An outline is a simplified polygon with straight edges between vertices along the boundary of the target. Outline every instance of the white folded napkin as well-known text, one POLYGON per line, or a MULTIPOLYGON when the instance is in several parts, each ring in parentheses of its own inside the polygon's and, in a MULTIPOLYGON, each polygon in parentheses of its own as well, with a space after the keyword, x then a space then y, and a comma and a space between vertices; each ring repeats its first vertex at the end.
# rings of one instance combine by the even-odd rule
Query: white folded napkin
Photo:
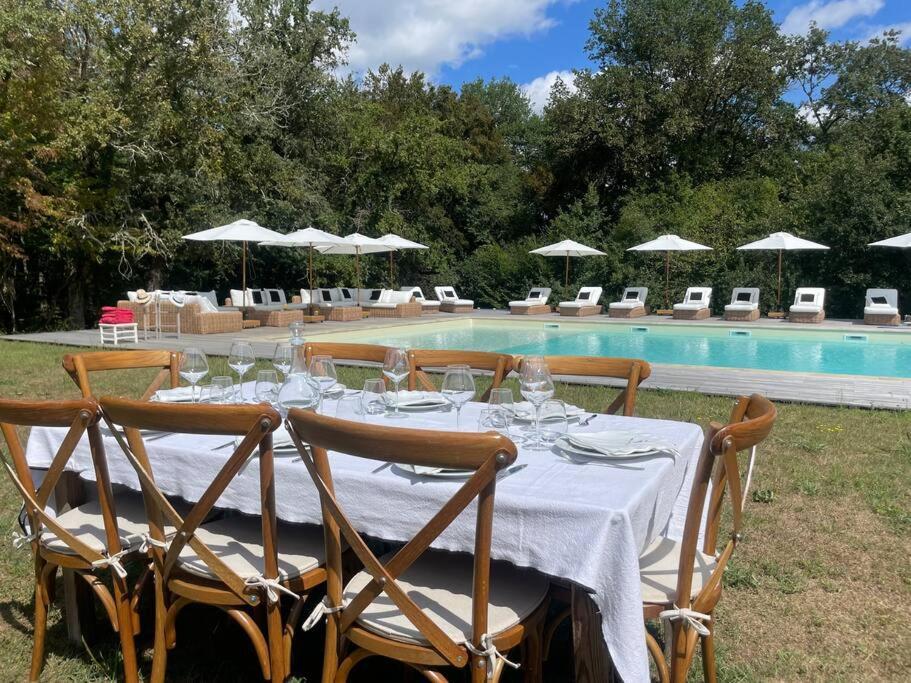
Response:
POLYGON ((610 431, 569 434, 565 437, 573 446, 605 455, 629 455, 655 453, 657 452, 666 453, 676 456, 678 452, 674 446, 655 436, 628 431, 615 430, 610 431))
MULTIPOLYGON (((516 418, 524 420, 534 420, 535 414, 535 407, 529 401, 523 401, 512 404, 511 408, 516 418)), ((565 404, 566 416, 569 419, 581 416, 587 412, 583 409, 570 404, 565 404)), ((545 406, 541 413, 541 419, 545 420, 560 414, 555 406, 545 406)))
MULTIPOLYGON (((153 399, 155 401, 168 403, 177 402, 191 402, 193 399, 193 388, 189 386, 185 387, 180 387, 169 389, 159 390, 154 394, 153 399)), ((202 393, 201 388, 197 388, 196 393, 198 398, 202 393)))
POLYGON ((398 402, 399 407, 420 407, 425 406, 430 407, 435 406, 448 405, 448 402, 439 392, 402 390, 398 394, 398 401, 395 392, 385 392, 384 397, 388 405, 393 406, 398 402))

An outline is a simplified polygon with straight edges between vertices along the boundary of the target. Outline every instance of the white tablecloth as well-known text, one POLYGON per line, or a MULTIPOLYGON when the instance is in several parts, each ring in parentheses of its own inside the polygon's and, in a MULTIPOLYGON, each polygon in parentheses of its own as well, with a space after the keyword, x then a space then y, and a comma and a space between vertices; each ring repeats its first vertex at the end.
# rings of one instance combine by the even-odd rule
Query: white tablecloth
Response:
MULTIPOLYGON (((603 635, 615 665, 624 681, 648 681, 647 657, 639 586, 638 555, 662 531, 679 538, 686 509, 691 479, 703 438, 701 428, 689 423, 600 415, 584 427, 570 426, 573 431, 599 431, 612 428, 634 429, 677 445, 681 457, 657 457, 631 462, 633 469, 574 464, 550 452, 520 448, 518 462, 527 466, 502 477, 497 486, 492 556, 578 584, 590 592, 602 615, 603 635)), ((382 463, 339 455, 331 458, 336 494, 360 532, 391 541, 408 541, 459 487, 459 482, 410 476, 382 463)), ((146 441, 157 483, 166 493, 197 501, 231 452, 225 437, 175 435, 146 441)), ((277 517, 291 522, 320 523, 316 492, 302 463, 291 455, 275 455, 277 517)), ((218 506, 259 514, 258 463, 253 459, 222 495, 218 506)), ((65 432, 61 429, 33 428, 26 453, 31 467, 47 467, 65 432)), ((473 550, 474 508, 468 508, 433 545, 453 552, 473 550)), ((453 428, 456 414, 435 412, 411 415, 403 420, 340 414, 357 420, 404 427, 453 428)), ((112 481, 139 490, 136 475, 110 434, 105 439, 112 481)), ((94 475, 86 439, 75 451, 68 467, 89 479, 94 475)), ((482 404, 469 404, 462 411, 462 429, 475 429, 482 404)), ((326 403, 324 413, 335 415, 335 403, 326 403)))

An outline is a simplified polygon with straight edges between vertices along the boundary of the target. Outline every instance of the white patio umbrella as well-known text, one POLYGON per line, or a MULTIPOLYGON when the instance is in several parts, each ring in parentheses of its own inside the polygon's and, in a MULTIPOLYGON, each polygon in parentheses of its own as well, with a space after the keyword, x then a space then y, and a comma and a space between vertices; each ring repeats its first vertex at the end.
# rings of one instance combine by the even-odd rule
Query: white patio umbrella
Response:
POLYGON ((698 243, 683 239, 676 235, 670 234, 665 234, 653 240, 627 249, 627 251, 665 251, 665 309, 670 309, 669 292, 669 280, 670 252, 675 251, 685 251, 712 250, 712 248, 698 243))
POLYGON ((738 250, 770 250, 778 252, 777 305, 777 310, 781 311, 782 252, 795 250, 829 250, 827 246, 797 237, 787 232, 776 232, 763 239, 737 247, 738 250))
POLYGON ((315 247, 321 247, 344 244, 343 238, 337 236, 312 227, 308 227, 282 236, 280 240, 275 240, 259 243, 263 246, 308 247, 308 285, 312 300, 314 289, 313 262, 313 251, 315 247))
POLYGON ((889 247, 898 248, 911 248, 911 233, 901 235, 867 244, 869 246, 889 247))
POLYGON ((402 250, 418 250, 429 249, 426 245, 421 244, 401 237, 389 232, 376 240, 394 249, 389 251, 389 280, 390 288, 394 288, 393 266, 394 258, 394 252, 402 250))
MULTIPOLYGON (((201 241, 241 241, 243 246, 242 255, 242 292, 246 292, 246 263, 247 243, 283 239, 282 234, 263 227, 252 221, 245 219, 241 219, 222 226, 182 236, 184 240, 201 241)), ((244 294, 243 300, 240 305, 242 309, 245 308, 246 294, 244 294)))
POLYGON ((320 253, 332 255, 339 254, 356 255, 356 283, 359 296, 360 284, 360 258, 361 254, 378 253, 384 253, 395 249, 375 239, 358 233, 354 233, 343 237, 341 243, 323 247, 316 247, 320 253))
POLYGON ((529 253, 547 256, 561 256, 565 257, 565 285, 569 285, 569 257, 578 257, 604 255, 604 252, 598 250, 572 240, 563 240, 563 241, 532 250, 529 253))

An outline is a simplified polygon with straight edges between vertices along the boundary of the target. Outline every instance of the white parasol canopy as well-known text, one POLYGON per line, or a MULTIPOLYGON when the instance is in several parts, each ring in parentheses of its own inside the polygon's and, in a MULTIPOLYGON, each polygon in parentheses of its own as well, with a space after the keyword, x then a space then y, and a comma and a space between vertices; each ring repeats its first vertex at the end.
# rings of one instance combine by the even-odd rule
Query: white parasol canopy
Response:
POLYGON ((360 286, 360 266, 359 259, 362 254, 377 253, 383 253, 396 250, 377 239, 357 233, 353 233, 342 238, 341 243, 317 248, 320 253, 332 255, 356 255, 356 283, 359 294, 360 286))
POLYGON ((655 239, 627 249, 627 251, 665 251, 665 309, 670 309, 669 290, 670 251, 685 251, 712 250, 712 248, 698 243, 683 239, 676 235, 672 234, 665 234, 655 239))
POLYGON ((569 257, 578 257, 604 255, 604 252, 598 250, 572 240, 563 240, 563 241, 532 250, 529 253, 547 256, 560 256, 565 257, 565 285, 569 285, 569 257))
MULTIPOLYGON (((283 238, 282 234, 263 227, 252 221, 245 219, 241 219, 231 223, 195 233, 184 235, 182 239, 196 241, 238 241, 243 243, 242 260, 242 291, 246 292, 246 256, 247 242, 260 242, 270 240, 279 240, 283 238)), ((241 303, 246 304, 246 293, 241 303)))
POLYGON ((778 252, 778 278, 777 301, 777 309, 781 311, 781 291, 782 251, 813 250, 829 250, 827 246, 798 237, 786 232, 771 233, 768 237, 738 247, 737 250, 765 250, 778 252))
POLYGON ((891 247, 896 248, 911 248, 911 233, 905 234, 871 243, 867 246, 891 247))
POLYGON ((309 251, 308 256, 308 283, 312 302, 315 285, 313 273, 313 251, 314 247, 337 245, 345 242, 342 238, 312 227, 308 227, 282 236, 280 240, 274 240, 260 243, 261 246, 307 247, 309 251))
MULTIPOLYGON (((387 233, 376 240, 382 243, 393 248, 395 250, 424 250, 430 248, 425 245, 406 239, 392 233, 387 233)), ((394 262, 394 251, 389 251, 389 287, 394 289, 394 278, 393 274, 394 262)))

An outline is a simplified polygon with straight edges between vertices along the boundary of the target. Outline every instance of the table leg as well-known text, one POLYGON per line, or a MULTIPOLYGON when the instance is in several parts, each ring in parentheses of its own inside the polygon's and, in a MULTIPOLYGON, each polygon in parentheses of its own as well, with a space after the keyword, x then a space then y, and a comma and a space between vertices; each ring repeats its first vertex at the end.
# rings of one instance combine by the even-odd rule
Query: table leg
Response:
POLYGON ((573 585, 571 604, 572 614, 575 679, 577 683, 602 683, 615 680, 612 664, 602 634, 600 614, 590 595, 578 587, 573 585))
MULTIPOLYGON (((94 597, 88 584, 71 570, 63 569, 64 613, 68 640, 79 644, 84 640, 90 643, 94 636, 94 597)), ((72 472, 63 472, 55 489, 55 504, 58 512, 77 505, 85 501, 85 491, 82 483, 77 474, 72 472)))

